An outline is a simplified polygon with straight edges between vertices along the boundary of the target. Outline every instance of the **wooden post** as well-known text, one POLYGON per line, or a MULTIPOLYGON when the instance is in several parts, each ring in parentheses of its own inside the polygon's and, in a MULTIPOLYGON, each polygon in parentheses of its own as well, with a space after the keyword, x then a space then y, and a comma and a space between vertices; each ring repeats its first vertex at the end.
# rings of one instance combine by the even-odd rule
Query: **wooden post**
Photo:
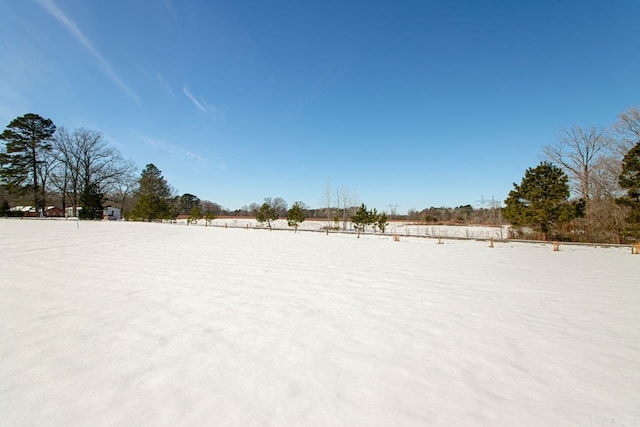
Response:
POLYGON ((492 236, 490 239, 490 246, 488 247, 493 248, 494 248, 494 240, 492 236))
POLYGON ((553 243, 553 251, 559 251, 559 242, 555 241, 553 243))
POLYGON ((633 248, 632 249, 632 254, 640 254, 640 242, 636 242, 633 248))

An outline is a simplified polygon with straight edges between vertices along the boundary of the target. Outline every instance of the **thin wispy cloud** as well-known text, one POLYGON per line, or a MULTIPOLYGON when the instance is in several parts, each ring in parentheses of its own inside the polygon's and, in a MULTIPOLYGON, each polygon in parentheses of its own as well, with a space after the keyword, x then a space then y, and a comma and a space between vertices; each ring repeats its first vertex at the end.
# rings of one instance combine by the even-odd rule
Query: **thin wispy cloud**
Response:
POLYGON ((183 88, 183 92, 186 97, 199 109, 203 112, 207 113, 207 110, 203 104, 190 92, 186 84, 183 88))
POLYGON ((206 161, 203 157, 192 152, 179 147, 173 144, 164 142, 164 141, 141 134, 138 134, 138 138, 149 145, 150 145, 168 153, 175 155, 186 156, 195 159, 199 161, 206 161))
POLYGON ((184 152, 189 156, 198 160, 205 160, 202 157, 189 151, 184 152))
POLYGON ((204 113, 209 115, 216 121, 223 121, 225 117, 225 112, 220 110, 214 105, 210 105, 203 101, 202 101, 190 91, 186 83, 183 87, 183 93, 193 104, 197 108, 204 113))
POLYGON ((126 93, 130 97, 136 102, 140 102, 140 98, 126 85, 113 69, 109 63, 73 21, 51 0, 35 0, 37 2, 61 23, 74 38, 83 45, 96 60, 104 73, 110 79, 126 93))
POLYGON ((164 89, 170 96, 174 96, 174 93, 172 88, 169 82, 159 73, 158 72, 157 77, 161 85, 164 89))

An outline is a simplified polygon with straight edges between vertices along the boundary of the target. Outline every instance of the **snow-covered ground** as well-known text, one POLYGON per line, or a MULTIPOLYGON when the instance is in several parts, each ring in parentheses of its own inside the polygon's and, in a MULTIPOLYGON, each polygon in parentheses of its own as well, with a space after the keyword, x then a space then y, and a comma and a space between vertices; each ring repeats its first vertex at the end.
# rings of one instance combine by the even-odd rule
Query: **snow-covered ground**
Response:
POLYGON ((556 253, 546 244, 499 243, 489 249, 487 242, 447 240, 443 245, 434 240, 384 236, 310 233, 116 222, 44 221, 40 220, 0 220, 0 424, 10 426, 41 425, 77 425, 354 426, 547 426, 640 425, 640 256, 631 255, 628 249, 564 246, 556 253))

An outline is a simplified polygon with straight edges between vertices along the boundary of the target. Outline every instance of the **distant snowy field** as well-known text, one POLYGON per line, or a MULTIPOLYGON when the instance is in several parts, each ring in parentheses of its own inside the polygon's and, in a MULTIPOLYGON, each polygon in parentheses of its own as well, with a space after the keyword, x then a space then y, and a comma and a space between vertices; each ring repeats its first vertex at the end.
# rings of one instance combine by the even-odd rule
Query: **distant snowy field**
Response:
POLYGON ((627 249, 562 246, 558 253, 545 244, 500 243, 489 249, 487 242, 448 240, 440 246, 436 240, 386 236, 310 233, 119 222, 40 221, 0 219, 0 424, 8 426, 44 425, 366 426, 549 426, 640 425, 640 259, 627 249))
MULTIPOLYGON (((386 230, 386 234, 395 234, 409 236, 448 238, 497 239, 507 239, 509 226, 486 226, 464 225, 459 226, 424 224, 396 221, 389 221, 386 230)), ((258 223, 255 219, 237 218, 219 218, 212 221, 211 225, 220 227, 259 228, 267 228, 267 223, 258 223)), ((305 221, 299 225, 299 230, 314 231, 320 231, 325 230, 327 226, 334 227, 336 223, 325 220, 314 219, 305 221)), ((286 219, 280 219, 272 222, 272 228, 291 230, 286 219)), ((355 232, 353 225, 349 220, 345 231, 355 232)), ((187 220, 178 220, 176 224, 187 225, 187 220)), ((196 225, 202 226, 206 225, 206 221, 202 219, 196 225)), ((340 221, 338 225, 342 231, 344 222, 340 221)), ((372 232, 371 227, 367 226, 367 232, 372 232)))

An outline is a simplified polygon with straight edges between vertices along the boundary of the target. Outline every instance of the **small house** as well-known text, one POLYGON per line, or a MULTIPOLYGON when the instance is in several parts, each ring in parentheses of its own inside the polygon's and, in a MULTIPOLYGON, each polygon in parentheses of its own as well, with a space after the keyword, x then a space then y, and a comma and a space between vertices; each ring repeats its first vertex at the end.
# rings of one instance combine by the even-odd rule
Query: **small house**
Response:
POLYGON ((75 210, 73 206, 71 206, 65 208, 65 217, 76 217, 82 209, 82 207, 76 207, 75 210))
POLYGON ((121 209, 109 206, 108 206, 103 209, 103 219, 112 220, 121 220, 121 209))
POLYGON ((48 206, 45 208, 44 215, 45 217, 54 218, 64 217, 64 212, 59 208, 55 206, 48 206))

